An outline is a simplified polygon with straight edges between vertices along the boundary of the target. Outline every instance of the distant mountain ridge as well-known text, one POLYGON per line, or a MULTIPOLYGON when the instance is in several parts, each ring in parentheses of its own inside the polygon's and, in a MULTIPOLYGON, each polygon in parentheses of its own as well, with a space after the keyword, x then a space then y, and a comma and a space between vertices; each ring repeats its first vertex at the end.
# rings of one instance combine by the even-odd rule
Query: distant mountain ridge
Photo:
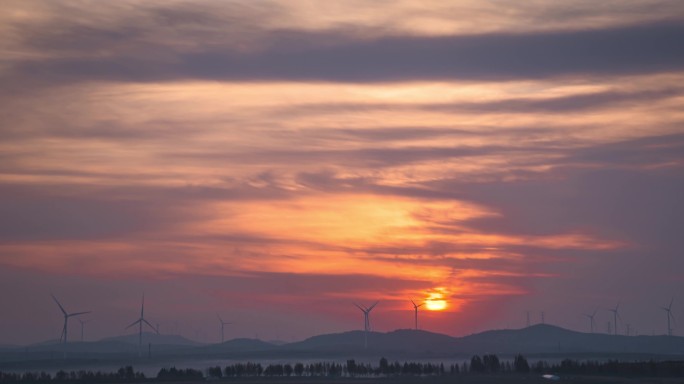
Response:
POLYGON ((505 354, 523 353, 638 353, 684 355, 684 337, 674 336, 628 336, 578 332, 547 324, 540 324, 517 330, 493 330, 458 338, 457 351, 480 353, 488 352, 505 354))
POLYGON ((285 344, 279 348, 286 350, 297 351, 324 352, 328 354, 338 352, 350 353, 354 352, 362 354, 384 352, 388 354, 394 353, 400 355, 419 353, 447 353, 453 346, 456 339, 447 335, 418 330, 396 330, 388 333, 368 332, 368 348, 364 348, 365 340, 364 331, 353 331, 341 333, 315 336, 299 342, 285 344))
MULTIPOLYGON (((511 330, 492 330, 461 337, 457 337, 421 330, 403 329, 385 333, 375 332, 352 331, 314 336, 301 341, 278 345, 256 339, 239 338, 216 344, 202 344, 177 335, 159 335, 151 333, 143 333, 143 351, 139 351, 137 334, 113 337, 93 342, 69 342, 65 350, 74 357, 107 358, 114 356, 136 356, 141 353, 150 353, 157 357, 192 358, 268 358, 287 359, 304 358, 328 358, 339 359, 383 356, 394 359, 467 357, 477 354, 493 353, 504 356, 513 354, 536 355, 552 354, 561 356, 638 354, 684 358, 684 337, 674 336, 629 336, 582 333, 551 325, 539 324, 527 328, 511 330), (368 347, 364 348, 364 341, 367 336, 368 347)), ((37 355, 65 351, 64 347, 54 341, 25 347, 1 351, 4 357, 13 355, 20 359, 20 351, 32 352, 37 355)))
MULTIPOLYGON (((143 332, 142 337, 142 343, 145 345, 149 344, 162 345, 192 346, 199 346, 205 344, 191 340, 179 335, 159 334, 148 332, 143 332)), ((138 345, 139 343, 139 333, 131 334, 111 337, 100 340, 101 341, 116 341, 138 345)))

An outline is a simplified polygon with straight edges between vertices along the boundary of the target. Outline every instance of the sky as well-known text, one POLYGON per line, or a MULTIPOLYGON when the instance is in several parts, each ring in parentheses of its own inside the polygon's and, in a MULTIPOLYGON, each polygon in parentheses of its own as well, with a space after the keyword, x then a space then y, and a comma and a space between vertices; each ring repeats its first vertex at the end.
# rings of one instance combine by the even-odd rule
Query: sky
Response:
MULTIPOLYGON (((221 340, 217 313, 227 322, 226 338, 249 337, 295 341, 318 334, 363 328, 363 315, 355 306, 381 301, 371 314, 372 329, 383 332, 414 326, 411 300, 429 302, 420 311, 420 329, 460 336, 491 329, 520 328, 539 321, 588 332, 587 314, 596 311, 596 330, 606 333, 613 306, 620 304, 620 333, 666 334, 664 307, 673 299, 672 314, 684 323, 684 3, 680 1, 302 1, 64 1, 4 0, 0 17, 0 313, 0 344, 26 344, 59 338, 63 317, 50 295, 54 294, 69 312, 86 311, 85 340, 133 333, 123 328, 138 318, 141 296, 145 293, 145 316, 162 331, 209 343, 221 340)), ((80 339, 80 324, 70 321, 70 334, 80 339)))

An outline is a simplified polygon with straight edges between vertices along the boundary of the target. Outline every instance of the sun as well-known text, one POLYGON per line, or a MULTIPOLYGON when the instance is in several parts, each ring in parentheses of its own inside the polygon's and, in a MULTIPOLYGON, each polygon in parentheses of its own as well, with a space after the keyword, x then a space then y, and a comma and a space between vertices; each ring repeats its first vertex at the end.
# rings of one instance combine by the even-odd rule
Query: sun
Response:
POLYGON ((448 304, 445 298, 446 293, 444 287, 439 287, 434 289, 430 292, 425 300, 425 306, 427 310, 434 311, 441 311, 446 309, 448 304))
POLYGON ((447 304, 446 300, 440 299, 436 300, 432 299, 428 299, 425 301, 426 309, 427 309, 431 311, 440 311, 446 309, 447 305, 447 304))

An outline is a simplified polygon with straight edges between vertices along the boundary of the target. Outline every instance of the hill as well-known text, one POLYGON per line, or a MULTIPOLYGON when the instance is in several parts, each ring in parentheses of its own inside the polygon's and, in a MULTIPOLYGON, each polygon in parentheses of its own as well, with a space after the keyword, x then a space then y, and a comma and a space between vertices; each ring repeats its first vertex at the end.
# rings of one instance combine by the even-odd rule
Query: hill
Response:
POLYGON ((166 359, 202 358, 237 359, 319 359, 376 358, 383 356, 389 359, 403 360, 440 358, 468 358, 474 354, 494 353, 504 357, 520 353, 527 356, 540 355, 553 355, 559 358, 569 357, 578 358, 632 358, 638 354, 642 359, 655 358, 684 359, 684 337, 654 336, 628 336, 582 333, 550 325, 541 324, 521 329, 509 330, 493 330, 458 338, 442 334, 419 330, 398 330, 386 333, 354 331, 314 336, 302 341, 278 345, 255 339, 240 338, 217 344, 203 344, 175 335, 143 334, 143 350, 139 351, 137 334, 109 338, 94 342, 71 342, 64 346, 54 341, 0 351, 0 361, 36 360, 53 358, 65 353, 71 358, 86 358, 106 360, 135 357, 150 352, 155 358, 166 359), (366 336, 368 347, 364 347, 366 336))
MULTIPOLYGON (((191 340, 179 335, 158 334, 147 332, 143 332, 142 337, 142 344, 145 345, 151 344, 155 345, 180 346, 200 346, 205 344, 191 340)), ((103 339, 100 341, 108 341, 119 342, 137 345, 139 344, 139 334, 133 334, 118 336, 103 339)))
POLYGON ((367 348, 364 348, 365 342, 365 336, 363 331, 353 331, 341 333, 315 336, 300 342, 287 344, 280 347, 280 353, 290 352, 301 355, 306 354, 330 356, 337 356, 382 355, 388 357, 396 358, 414 355, 423 355, 448 354, 453 347, 455 340, 452 336, 418 330, 398 330, 386 333, 369 332, 367 336, 367 348))
POLYGON ((464 337, 457 339, 456 351, 461 353, 538 354, 550 353, 563 354, 571 353, 576 354, 605 353, 665 354, 669 355, 684 354, 684 338, 680 337, 656 336, 631 336, 585 333, 573 331, 551 325, 540 324, 517 330, 502 330, 488 331, 464 337))

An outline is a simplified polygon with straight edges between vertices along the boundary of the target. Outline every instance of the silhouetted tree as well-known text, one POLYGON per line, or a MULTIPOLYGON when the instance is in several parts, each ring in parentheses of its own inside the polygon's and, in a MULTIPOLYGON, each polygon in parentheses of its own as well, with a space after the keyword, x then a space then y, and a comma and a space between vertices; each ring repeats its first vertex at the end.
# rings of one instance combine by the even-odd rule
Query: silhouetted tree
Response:
POLYGON ((479 355, 475 355, 471 358, 470 365, 470 372, 480 373, 485 372, 486 368, 480 356, 479 355))
POLYGON ((528 362, 526 358, 519 354, 515 356, 514 361, 514 368, 515 372, 522 373, 529 373, 530 369, 528 362))
POLYGON ((218 366, 214 366, 216 367, 212 367, 208 368, 208 376, 215 378, 222 378, 223 376, 222 369, 218 366))
POLYGON ((296 363, 294 367, 294 374, 297 376, 302 376, 302 375, 304 371, 304 365, 301 363, 296 363))
POLYGON ((385 375, 389 373, 389 367, 388 360, 384 357, 382 357, 379 362, 379 369, 380 373, 385 374, 385 375))

